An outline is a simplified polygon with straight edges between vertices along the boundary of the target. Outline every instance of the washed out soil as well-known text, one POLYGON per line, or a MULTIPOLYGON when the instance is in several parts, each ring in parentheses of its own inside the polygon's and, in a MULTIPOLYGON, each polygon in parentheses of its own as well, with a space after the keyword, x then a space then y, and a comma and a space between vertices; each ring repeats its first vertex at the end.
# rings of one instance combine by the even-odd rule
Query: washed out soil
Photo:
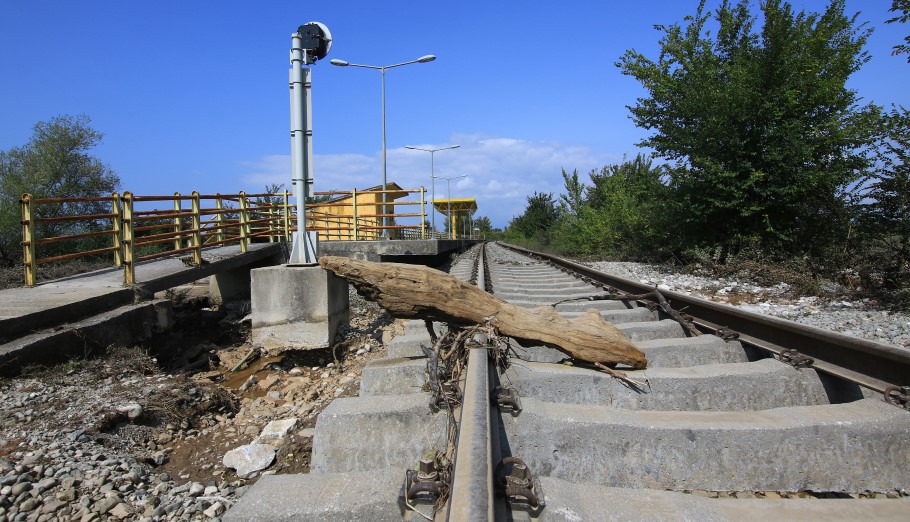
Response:
MULTIPOLYGON (((29 367, 18 377, 0 379, 0 478, 13 486, 50 470, 63 476, 80 475, 83 484, 97 486, 94 476, 108 477, 131 519, 152 516, 162 518, 195 517, 218 501, 226 509, 263 473, 308 473, 316 416, 336 397, 357 396, 362 369, 370 360, 386 356, 382 333, 396 325, 382 309, 351 292, 350 323, 342 328, 331 348, 263 354, 251 348, 249 301, 218 306, 210 304, 205 285, 190 285, 166 292, 174 307, 174 328, 141 346, 109 348, 104 354, 92 358, 71 360, 51 367, 29 367), (244 478, 222 464, 225 452, 255 442, 269 421, 296 419, 296 425, 286 436, 269 442, 276 450, 275 460, 268 468, 244 478), (135 469, 137 480, 129 487, 112 480, 124 468, 135 469), (218 493, 188 495, 193 482, 216 489, 218 493), (77 455, 78 472, 66 463, 77 455), (170 512, 159 513, 165 505, 170 512)), ((105 497, 91 491, 56 491, 71 482, 57 484, 38 495, 0 496, 0 518, 17 513, 23 502, 32 498, 45 505, 60 497, 73 501, 55 513, 75 518, 94 512, 104 518, 105 497)))

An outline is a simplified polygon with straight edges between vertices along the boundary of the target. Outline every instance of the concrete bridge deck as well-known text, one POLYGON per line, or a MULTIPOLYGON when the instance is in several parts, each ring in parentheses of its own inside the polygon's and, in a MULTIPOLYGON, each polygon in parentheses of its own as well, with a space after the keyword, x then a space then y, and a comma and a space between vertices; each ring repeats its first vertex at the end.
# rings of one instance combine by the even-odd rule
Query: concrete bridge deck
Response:
POLYGON ((387 240, 379 240, 362 241, 331 241, 321 240, 319 246, 319 255, 339 256, 378 262, 403 262, 433 265, 447 254, 460 252, 481 241, 472 239, 387 240))
MULTIPOLYGON (((35 286, 0 290, 0 373, 10 373, 10 368, 29 363, 43 363, 85 350, 87 336, 97 346, 119 343, 131 343, 147 337, 166 322, 166 304, 149 302, 154 293, 211 276, 228 276, 213 278, 212 293, 216 300, 249 293, 249 269, 284 263, 288 258, 287 243, 252 243, 243 254, 237 244, 203 250, 204 265, 198 267, 184 262, 185 257, 174 256, 137 264, 135 268, 136 284, 129 287, 123 286, 123 269, 114 267, 42 283, 35 286)), ((390 261, 431 264, 443 261, 446 255, 463 250, 477 241, 468 240, 376 240, 372 241, 322 241, 319 248, 321 255, 335 255, 375 261, 390 261)))
POLYGON ((285 262, 286 248, 284 243, 253 243, 244 254, 237 245, 203 250, 204 263, 201 267, 188 266, 177 256, 136 264, 137 283, 131 287, 123 287, 123 270, 114 267, 46 282, 35 286, 0 290, 0 372, 9 373, 28 363, 42 363, 65 356, 76 350, 87 350, 86 337, 91 337, 95 344, 128 343, 151 334, 167 315, 159 304, 147 302, 138 304, 160 291, 210 276, 285 262))

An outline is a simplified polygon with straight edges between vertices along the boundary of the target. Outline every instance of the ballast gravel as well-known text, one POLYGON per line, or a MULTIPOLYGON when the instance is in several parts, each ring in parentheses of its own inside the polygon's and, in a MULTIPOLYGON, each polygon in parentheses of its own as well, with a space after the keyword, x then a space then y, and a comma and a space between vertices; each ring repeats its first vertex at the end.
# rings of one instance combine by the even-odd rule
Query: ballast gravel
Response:
POLYGON ((586 264, 599 271, 656 287, 660 290, 667 290, 732 305, 747 311, 787 319, 802 324, 910 349, 910 315, 881 308, 875 301, 868 299, 854 300, 835 294, 831 296, 793 295, 790 286, 783 282, 770 286, 763 286, 751 281, 739 279, 716 278, 680 273, 671 267, 631 262, 592 262, 586 264))

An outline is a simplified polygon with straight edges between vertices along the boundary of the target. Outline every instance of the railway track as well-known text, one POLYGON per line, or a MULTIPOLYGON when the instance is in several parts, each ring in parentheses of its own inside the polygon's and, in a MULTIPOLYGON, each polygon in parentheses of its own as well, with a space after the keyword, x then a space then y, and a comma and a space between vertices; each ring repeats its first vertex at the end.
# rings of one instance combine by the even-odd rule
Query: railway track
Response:
POLYGON ((389 347, 389 358, 364 368, 359 397, 335 400, 317 419, 310 475, 264 476, 224 518, 228 520, 638 520, 797 518, 907 520, 910 514, 910 412, 906 408, 906 389, 894 386, 910 383, 910 356, 903 350, 741 312, 667 292, 670 305, 695 317, 679 322, 645 299, 583 301, 606 290, 640 296, 654 290, 554 259, 491 244, 463 256, 451 269, 452 275, 475 282, 507 301, 529 307, 565 301, 555 308, 569 317, 593 307, 634 341, 648 356, 648 369, 627 373, 637 384, 626 383, 582 364, 564 364, 565 355, 548 347, 523 347, 484 328, 448 332, 444 325, 433 325, 433 337, 422 321, 411 321, 389 347))

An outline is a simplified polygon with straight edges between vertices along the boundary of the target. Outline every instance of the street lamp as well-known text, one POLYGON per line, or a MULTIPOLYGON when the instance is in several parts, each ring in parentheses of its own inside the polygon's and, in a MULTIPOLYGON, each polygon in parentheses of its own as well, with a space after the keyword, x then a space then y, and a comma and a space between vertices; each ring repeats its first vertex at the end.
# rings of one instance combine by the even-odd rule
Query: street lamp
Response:
POLYGON ((435 60, 437 56, 431 55, 425 55, 415 60, 386 66, 377 66, 351 63, 344 60, 336 59, 330 60, 330 63, 337 66, 351 66, 379 70, 381 74, 382 131, 382 158, 383 168, 382 199, 383 203, 382 212, 383 216, 382 220, 383 224, 382 236, 387 236, 387 230, 388 222, 386 205, 387 201, 387 164, 386 141, 386 116, 385 87, 385 70, 415 63, 427 63, 435 60))
POLYGON ((311 193, 313 178, 312 112, 311 89, 311 69, 305 66, 314 64, 328 54, 332 41, 331 33, 325 25, 318 22, 312 22, 299 26, 297 32, 292 34, 291 67, 289 74, 291 120, 291 132, 292 182, 297 188, 295 195, 297 202, 297 232, 291 257, 293 263, 308 264, 315 263, 317 259, 318 233, 315 240, 306 233, 306 199, 311 193))
MULTIPOLYGON (((447 211, 449 224, 454 240, 455 232, 455 226, 452 220, 451 207, 451 193, 450 184, 451 180, 461 178, 467 177, 467 175, 459 175, 461 176, 445 177, 435 177, 433 178, 444 179, 447 181, 448 191, 448 207, 447 211)), ((435 200, 434 202, 434 208, 435 206, 435 200)))
MULTIPOLYGON (((405 146, 406 149, 425 151, 431 153, 431 169, 432 201, 431 205, 435 205, 435 185, 434 162, 434 158, 435 152, 445 150, 459 148, 461 145, 454 145, 452 146, 434 149, 429 149, 410 146, 405 146)), ((435 237, 435 210, 432 213, 432 228, 435 237)))

